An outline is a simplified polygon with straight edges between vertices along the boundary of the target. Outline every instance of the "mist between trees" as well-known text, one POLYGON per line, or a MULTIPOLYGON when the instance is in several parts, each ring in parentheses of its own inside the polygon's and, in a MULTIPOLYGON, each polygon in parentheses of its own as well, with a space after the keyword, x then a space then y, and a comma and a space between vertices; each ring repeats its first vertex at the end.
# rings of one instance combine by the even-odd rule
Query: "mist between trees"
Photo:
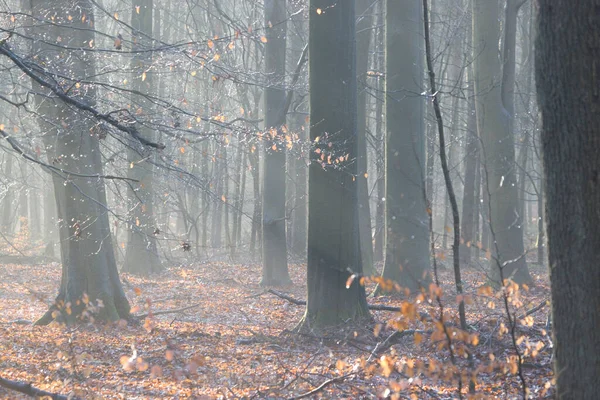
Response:
MULTIPOLYGON (((0 361, 0 394, 90 398, 98 381, 127 372, 127 380, 156 386, 145 397, 240 398, 477 398, 489 396, 594 399, 598 391, 600 331, 599 213, 600 127, 600 2, 556 0, 176 0, 7 0, 0 7, 0 265, 6 274, 0 298, 8 362, 0 361), (235 379, 218 371, 210 348, 235 352, 248 345, 260 360, 277 346, 285 356, 274 367, 276 379, 251 375, 254 364, 239 364, 235 379), (36 366, 57 361, 53 355, 19 371, 14 362, 18 348, 40 354, 38 339, 22 342, 26 330, 55 338, 63 371, 36 366), (92 356, 84 336, 101 343, 110 335, 138 338, 125 355, 92 356), (199 351, 188 329, 204 330, 215 343, 199 351), (164 338, 167 348, 154 346, 141 350, 152 337, 164 338), (22 313, 23 296, 29 298, 29 312, 22 313), (242 324, 231 313, 232 308, 245 316, 242 324), (183 382, 197 382, 182 393, 183 382)), ((93 396, 134 396, 124 382, 93 396)))

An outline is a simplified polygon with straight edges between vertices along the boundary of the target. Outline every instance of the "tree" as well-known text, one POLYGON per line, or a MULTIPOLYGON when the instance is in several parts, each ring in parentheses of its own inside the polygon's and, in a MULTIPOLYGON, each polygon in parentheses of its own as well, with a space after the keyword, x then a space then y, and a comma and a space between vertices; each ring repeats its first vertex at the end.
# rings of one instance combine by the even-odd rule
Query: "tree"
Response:
POLYGON ((373 247, 369 191, 368 184, 367 129, 367 76, 369 61, 369 49, 371 41, 373 22, 373 2, 369 0, 356 0, 355 7, 357 16, 356 31, 356 44, 358 88, 357 108, 358 139, 358 177, 359 223, 362 260, 364 272, 374 276, 377 272, 373 264, 373 247))
POLYGON ((263 250, 263 270, 262 285, 283 285, 291 283, 288 270, 287 259, 286 223, 286 145, 284 127, 286 119, 284 105, 286 96, 285 85, 287 19, 286 10, 286 1, 276 0, 265 0, 264 8, 265 12, 266 39, 265 52, 265 67, 269 85, 265 89, 264 98, 266 141, 263 174, 263 210, 262 214, 263 250))
MULTIPOLYGON (((510 278, 518 283, 531 283, 531 278, 527 266, 523 241, 523 231, 519 213, 518 190, 515 169, 515 152, 514 139, 511 128, 513 115, 504 102, 501 86, 505 86, 505 94, 514 92, 514 72, 512 76, 512 86, 508 81, 510 74, 503 80, 503 69, 498 57, 498 39, 500 34, 499 11, 497 2, 486 0, 473 0, 473 49, 475 57, 475 97, 479 136, 482 142, 482 151, 480 155, 485 179, 484 194, 489 195, 489 199, 483 206, 489 209, 489 223, 492 234, 490 265, 491 279, 495 284, 502 285, 501 278, 506 279, 510 278)), ((514 41, 504 46, 513 45, 513 54, 510 59, 506 55, 504 68, 508 68, 512 62, 514 69, 514 41)), ((506 53, 512 51, 505 48, 506 53)))
MULTIPOLYGON (((59 226, 62 266, 62 277, 55 303, 37 323, 41 325, 49 323, 60 315, 68 320, 80 315, 88 305, 100 305, 99 318, 113 320, 129 317, 130 308, 118 275, 109 225, 106 196, 102 174, 99 140, 101 127, 73 104, 93 107, 96 94, 93 85, 75 84, 75 80, 68 77, 95 77, 95 65, 90 53, 83 49, 94 47, 94 15, 91 3, 87 0, 46 2, 41 0, 34 0, 30 3, 31 13, 37 22, 31 32, 34 38, 46 38, 34 41, 32 51, 45 68, 32 68, 27 64, 18 64, 22 71, 32 78, 39 118, 38 122, 44 134, 44 143, 50 165, 59 165, 61 172, 54 171, 52 176, 59 226), (63 87, 73 88, 68 95, 64 92, 63 87), (64 103, 66 99, 73 99, 68 104, 64 103)), ((14 54, 3 44, 2 54, 16 61, 14 54)))
MULTIPOLYGON (((137 180, 135 184, 128 185, 129 218, 127 247, 123 269, 128 272, 144 275, 161 271, 163 267, 158 254, 155 234, 156 224, 154 219, 153 192, 153 163, 151 162, 153 149, 143 145, 131 137, 127 156, 130 166, 127 177, 137 180)), ((131 81, 135 93, 132 97, 132 108, 136 117, 140 134, 150 140, 154 135, 148 117, 152 112, 152 102, 145 96, 153 92, 152 53, 152 34, 153 0, 140 0, 133 3, 131 26, 132 26, 133 50, 137 51, 131 61, 132 73, 131 81)))
POLYGON ((600 311, 600 216, 599 210, 600 198, 600 62, 600 1, 574 2, 566 0, 539 0, 537 31, 535 50, 536 80, 538 99, 543 125, 541 135, 544 167, 547 232, 551 287, 555 361, 556 391, 559 399, 594 399, 600 390, 600 311))
POLYGON ((357 279, 349 280, 351 274, 362 275, 362 262, 358 222, 357 159, 358 152, 356 111, 357 107, 356 63, 355 52, 355 21, 354 2, 340 2, 336 0, 310 0, 309 33, 310 138, 314 146, 310 154, 309 181, 308 264, 307 281, 308 291, 306 312, 300 324, 299 329, 319 329, 369 317, 364 288, 357 279))
MULTIPOLYGON (((307 154, 303 146, 295 146, 294 175, 294 209, 292 215, 292 250, 297 255, 306 256, 307 246, 307 201, 308 181, 307 154)), ((298 4, 293 0, 289 0, 290 9, 293 13, 288 26, 289 44, 288 49, 291 53, 292 68, 296 68, 294 64, 301 55, 305 44, 308 25, 303 13, 298 12, 296 8, 305 6, 302 3, 298 4)), ((304 96, 300 95, 295 90, 293 108, 296 112, 291 118, 289 125, 292 132, 297 134, 301 143, 308 143, 308 130, 304 128, 306 127, 305 118, 300 111, 306 111, 308 108, 303 100, 304 96)))
POLYGON ((385 89, 386 135, 386 192, 385 196, 386 218, 386 235, 384 277, 398 282, 401 286, 414 290, 430 279, 428 273, 430 266, 429 235, 427 208, 424 186, 425 164, 424 101, 420 94, 423 90, 423 36, 422 11, 420 2, 414 1, 409 2, 388 0, 386 4, 386 85, 385 89))

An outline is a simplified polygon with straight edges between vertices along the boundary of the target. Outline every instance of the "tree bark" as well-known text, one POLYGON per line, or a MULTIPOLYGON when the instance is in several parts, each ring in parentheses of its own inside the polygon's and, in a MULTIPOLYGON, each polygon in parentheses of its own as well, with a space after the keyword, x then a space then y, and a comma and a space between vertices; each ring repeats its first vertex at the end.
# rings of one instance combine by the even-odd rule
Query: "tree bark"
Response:
MULTIPOLYGON (((374 96, 375 108, 375 133, 377 146, 375 151, 380 157, 376 157, 377 185, 377 193, 376 222, 374 242, 374 262, 384 261, 385 225, 385 142, 383 123, 383 108, 384 102, 382 96, 374 96)), ((376 85, 377 93, 383 93, 384 88, 383 79, 380 74, 384 70, 385 64, 384 55, 379 51, 377 51, 374 59, 375 71, 377 72, 376 85)), ((376 44, 383 44, 385 31, 384 26, 384 2, 378 2, 376 26, 376 44)))
POLYGON ((465 155, 466 162, 465 167, 462 209, 461 232, 461 248, 460 253, 461 259, 461 263, 468 265, 471 261, 471 248, 476 245, 475 226, 475 211, 476 192, 476 184, 480 183, 476 181, 478 157, 478 149, 479 145, 477 135, 476 126, 475 107, 472 88, 472 69, 469 69, 469 92, 467 123, 467 127, 465 135, 465 140, 466 144, 465 155))
POLYGON ((424 66, 422 8, 420 2, 402 2, 387 0, 386 5, 386 73, 385 104, 386 110, 386 247, 383 277, 396 281, 405 288, 416 290, 430 281, 429 224, 424 186, 425 182, 425 148, 424 117, 424 99, 420 94, 423 90, 423 78, 424 66))
POLYGON ((349 277, 353 274, 360 276, 362 272, 362 262, 358 221, 358 203, 356 175, 358 171, 356 160, 358 155, 356 111, 357 102, 354 1, 340 2, 336 0, 311 0, 309 10, 309 68, 311 140, 314 146, 310 154, 309 181, 308 265, 307 287, 308 291, 306 312, 298 328, 302 330, 320 329, 362 319, 369 316, 364 288, 357 279, 350 281, 349 277))
POLYGON ((595 399, 600 391, 600 263, 600 211, 600 127, 600 1, 576 2, 565 0, 538 0, 538 31, 536 39, 536 80, 538 99, 542 117, 541 137, 546 188, 546 214, 552 302, 556 387, 557 399, 595 399))
MULTIPOLYGON (((115 320, 128 317, 130 309, 118 275, 109 225, 104 184, 102 180, 73 176, 69 178, 53 174, 53 179, 61 246, 62 274, 59 292, 53 306, 36 324, 45 325, 56 319, 70 321, 82 316, 83 312, 94 310, 100 319, 115 320)), ((95 68, 91 52, 66 50, 71 47, 86 48, 93 46, 94 32, 94 15, 91 3, 86 0, 69 1, 61 0, 48 5, 46 1, 32 0, 29 4, 38 24, 32 30, 33 36, 41 38, 43 34, 46 41, 40 40, 34 41, 33 53, 41 57, 45 67, 58 74, 80 78, 95 76, 95 68), (61 36, 63 41, 57 47, 46 40, 60 40, 61 36), (61 60, 71 60, 68 65, 61 60), (52 15, 52 21, 46 19, 52 15)), ((66 105, 38 83, 34 82, 34 92, 44 94, 34 97, 41 116, 38 120, 44 133, 44 142, 50 163, 57 163, 66 170, 82 174, 103 174, 100 159, 99 137, 94 134, 94 124, 88 117, 66 105)), ((84 84, 69 93, 77 99, 91 105, 95 102, 95 88, 84 84)), ((64 79, 58 85, 73 86, 71 82, 64 79)))
POLYGON ((265 149, 263 169, 263 200, 262 204, 263 262, 261 285, 270 286, 284 285, 292 283, 288 273, 287 255, 286 230, 286 142, 284 138, 285 110, 283 109, 286 95, 285 86, 286 52, 287 19, 286 10, 286 1, 276 0, 265 0, 264 12, 267 42, 265 46, 265 68, 268 80, 268 85, 265 89, 264 98, 265 120, 265 149))
MULTIPOLYGON (((483 175, 487 178, 484 192, 489 195, 489 202, 483 206, 489 208, 489 220, 491 235, 490 279, 497 285, 502 285, 502 280, 510 278, 517 283, 530 283, 532 280, 527 267, 523 242, 523 233, 518 212, 518 191, 515 170, 515 156, 514 139, 511 128, 513 115, 511 107, 512 95, 514 91, 514 43, 505 43, 504 76, 498 57, 498 40, 500 33, 498 4, 488 0, 473 0, 473 49, 475 57, 475 80, 476 110, 481 122, 482 153, 483 175), (512 64, 513 68, 512 76, 509 70, 512 64)), ((506 38, 510 40, 512 33, 506 33, 506 38)), ((514 29, 511 24, 504 29, 514 29)))
POLYGON ((373 248, 371 218, 368 178, 367 138, 367 86, 366 82, 369 59, 369 51, 373 26, 372 9, 373 2, 369 0, 355 0, 355 9, 357 18, 356 27, 357 82, 358 86, 357 107, 358 172, 357 176, 358 184, 359 214, 359 222, 361 250, 364 272, 369 275, 375 275, 376 271, 373 264, 373 248))
MULTIPOLYGON (((156 228, 156 222, 154 218, 153 164, 146 161, 154 157, 152 150, 131 139, 128 151, 128 159, 129 165, 128 176, 139 182, 130 184, 127 191, 130 214, 129 215, 128 237, 123 270, 130 273, 144 275, 159 272, 163 269, 158 253, 156 239, 154 232, 156 228)), ((153 42, 148 38, 152 37, 153 7, 153 0, 139 0, 133 4, 131 24, 132 28, 133 50, 141 52, 134 54, 131 62, 132 74, 131 80, 134 90, 139 93, 132 96, 132 107, 137 119, 137 124, 140 134, 150 140, 154 136, 150 120, 153 110, 152 103, 143 95, 152 93, 155 87, 153 83, 153 73, 151 69, 153 42)))

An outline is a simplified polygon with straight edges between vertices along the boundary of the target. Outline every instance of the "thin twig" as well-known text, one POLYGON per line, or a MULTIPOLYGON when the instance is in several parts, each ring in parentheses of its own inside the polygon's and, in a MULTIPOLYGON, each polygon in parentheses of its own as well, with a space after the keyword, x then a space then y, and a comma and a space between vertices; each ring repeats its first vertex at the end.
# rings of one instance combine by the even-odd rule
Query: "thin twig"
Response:
POLYGON ((346 379, 351 376, 355 375, 355 373, 350 373, 345 375, 329 379, 325 381, 320 385, 313 389, 307 392, 300 395, 289 398, 288 400, 296 400, 312 396, 321 391, 331 384, 342 381, 346 379))

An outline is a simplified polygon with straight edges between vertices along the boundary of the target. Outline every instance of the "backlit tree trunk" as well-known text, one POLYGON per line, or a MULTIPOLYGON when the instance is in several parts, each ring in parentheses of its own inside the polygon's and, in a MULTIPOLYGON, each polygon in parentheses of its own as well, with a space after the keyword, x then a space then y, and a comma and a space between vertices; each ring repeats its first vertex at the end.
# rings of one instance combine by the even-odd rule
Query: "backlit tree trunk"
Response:
POLYGON ((358 129, 357 133, 358 147, 358 176, 359 222, 361 249, 363 268, 366 274, 373 275, 377 274, 373 264, 373 246, 368 178, 367 139, 367 87, 366 83, 369 57, 369 50, 372 34, 371 30, 372 26, 373 2, 369 0, 356 0, 356 11, 357 21, 356 25, 357 75, 358 90, 357 105, 357 119, 358 129))

